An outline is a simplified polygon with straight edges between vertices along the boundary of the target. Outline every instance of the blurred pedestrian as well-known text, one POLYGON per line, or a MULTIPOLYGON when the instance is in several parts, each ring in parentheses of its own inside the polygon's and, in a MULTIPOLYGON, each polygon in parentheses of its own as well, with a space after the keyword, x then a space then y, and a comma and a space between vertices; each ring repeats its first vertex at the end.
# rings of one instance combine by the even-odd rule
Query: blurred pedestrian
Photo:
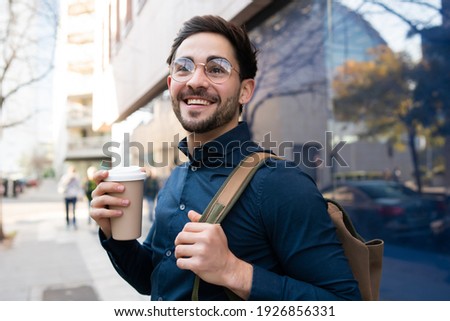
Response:
MULTIPOLYGON (((84 189, 86 197, 88 201, 88 210, 90 210, 92 198, 92 192, 96 187, 97 185, 94 179, 93 180, 94 174, 97 170, 97 168, 93 166, 90 166, 87 170, 87 176, 86 180, 84 184, 84 189)), ((91 222, 91 218, 88 214, 88 224, 92 223, 91 222)))
POLYGON ((396 182, 400 182, 401 180, 401 176, 402 174, 400 168, 396 167, 395 167, 392 172, 392 180, 396 182))
POLYGON ((71 227, 70 226, 70 220, 69 216, 70 210, 70 204, 72 207, 72 223, 74 228, 77 229, 76 222, 76 205, 78 198, 82 195, 83 191, 80 179, 78 175, 74 166, 69 166, 66 173, 61 178, 58 184, 58 192, 64 195, 65 206, 66 214, 66 220, 67 228, 71 227))
POLYGON ((159 191, 159 184, 158 180, 151 169, 147 171, 147 177, 144 182, 144 197, 146 200, 148 206, 148 210, 149 220, 152 222, 154 219, 154 210, 155 200, 157 195, 159 191))

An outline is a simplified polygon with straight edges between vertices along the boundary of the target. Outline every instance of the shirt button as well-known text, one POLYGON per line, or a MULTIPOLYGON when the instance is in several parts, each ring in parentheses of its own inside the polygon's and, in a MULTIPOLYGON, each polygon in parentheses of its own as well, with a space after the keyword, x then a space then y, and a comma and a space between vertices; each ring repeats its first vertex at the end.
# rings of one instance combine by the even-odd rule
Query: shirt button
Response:
POLYGON ((184 204, 180 204, 179 209, 183 211, 184 209, 185 211, 185 205, 184 204))
POLYGON ((167 257, 170 257, 172 253, 170 250, 167 250, 165 254, 167 257))
POLYGON ((197 167, 193 166, 191 166, 191 171, 195 172, 197 169, 197 167))

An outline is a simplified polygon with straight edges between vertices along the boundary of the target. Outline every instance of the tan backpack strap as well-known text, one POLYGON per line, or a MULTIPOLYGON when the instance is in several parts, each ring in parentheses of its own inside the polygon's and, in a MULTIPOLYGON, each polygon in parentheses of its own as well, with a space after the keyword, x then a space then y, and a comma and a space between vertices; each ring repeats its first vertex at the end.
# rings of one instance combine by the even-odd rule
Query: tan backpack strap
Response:
MULTIPOLYGON (((234 169, 222 185, 209 204, 203 213, 199 221, 215 224, 220 224, 238 199, 258 169, 264 164, 266 159, 271 157, 279 159, 281 158, 277 156, 266 152, 256 152, 249 155, 240 162, 238 166, 234 169)), ((198 295, 200 283, 200 278, 196 275, 195 277, 192 295, 192 301, 198 301, 198 295)), ((230 300, 239 300, 238 296, 229 290, 225 289, 226 293, 230 300)))
POLYGON ((278 156, 265 152, 256 152, 249 155, 240 162, 240 163, 229 176, 211 201, 203 213, 200 222, 219 223, 224 219, 228 212, 236 202, 252 178, 254 174, 264 163, 266 159, 271 157, 275 158, 279 158, 278 156))

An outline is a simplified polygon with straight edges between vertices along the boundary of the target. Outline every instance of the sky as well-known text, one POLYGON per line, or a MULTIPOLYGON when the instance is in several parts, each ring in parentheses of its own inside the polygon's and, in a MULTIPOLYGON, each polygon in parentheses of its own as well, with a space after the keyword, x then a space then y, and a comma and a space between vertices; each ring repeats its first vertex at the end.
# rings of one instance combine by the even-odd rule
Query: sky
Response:
MULTIPOLYGON (((361 5, 367 1, 361 0, 339 0, 346 6, 354 10, 358 10, 364 17, 380 34, 395 52, 404 51, 409 53, 413 59, 417 60, 421 58, 420 45, 420 37, 416 36, 410 39, 407 39, 408 28, 407 24, 391 14, 386 13, 386 11, 378 6, 367 4, 361 5)), ((440 17, 435 11, 426 7, 409 3, 401 4, 399 0, 384 0, 383 2, 400 12, 410 19, 420 21, 426 21, 430 26, 440 24, 440 17)), ((427 0, 423 1, 435 6, 440 7, 441 0, 427 0)))
MULTIPOLYGON (((46 144, 51 143, 52 139, 52 78, 50 73, 44 79, 29 86, 22 87, 17 93, 9 97, 1 111, 0 118, 2 122, 9 123, 20 120, 33 113, 33 117, 14 127, 4 129, 0 135, 0 172, 13 173, 21 172, 22 165, 31 155, 43 152, 46 144)), ((30 63, 35 59, 41 62, 40 67, 46 66, 51 57, 51 50, 53 38, 48 36, 50 28, 48 21, 42 22, 40 16, 29 22, 29 11, 24 12, 20 11, 24 15, 18 14, 15 32, 20 33, 23 29, 27 30, 26 39, 37 39, 37 46, 26 46, 26 49, 19 53, 20 57, 30 63)), ((19 63, 11 67, 11 72, 7 74, 8 79, 2 83, 4 87, 4 95, 7 91, 8 80, 13 86, 30 79, 24 64, 19 63)), ((4 34, 9 19, 5 19, 5 2, 1 1, 0 10, 0 34, 4 34)), ((0 42, 0 50, 4 53, 8 53, 7 46, 0 42)), ((12 41, 14 46, 21 42, 12 41)), ((14 62, 19 61, 15 58, 14 62)))

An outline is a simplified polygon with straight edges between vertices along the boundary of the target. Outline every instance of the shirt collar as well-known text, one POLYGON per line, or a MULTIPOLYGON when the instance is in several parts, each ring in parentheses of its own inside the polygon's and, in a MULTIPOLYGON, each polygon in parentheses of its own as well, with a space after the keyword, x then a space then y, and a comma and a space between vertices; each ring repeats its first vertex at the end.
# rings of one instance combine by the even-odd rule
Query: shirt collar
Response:
POLYGON ((189 159, 192 165, 199 166, 203 165, 216 166, 228 165, 235 166, 246 156, 255 151, 261 149, 257 144, 251 141, 250 132, 246 122, 239 122, 238 126, 229 131, 212 141, 208 142, 201 146, 194 149, 194 154, 190 155, 188 151, 187 138, 185 138, 179 143, 178 147, 189 159))

